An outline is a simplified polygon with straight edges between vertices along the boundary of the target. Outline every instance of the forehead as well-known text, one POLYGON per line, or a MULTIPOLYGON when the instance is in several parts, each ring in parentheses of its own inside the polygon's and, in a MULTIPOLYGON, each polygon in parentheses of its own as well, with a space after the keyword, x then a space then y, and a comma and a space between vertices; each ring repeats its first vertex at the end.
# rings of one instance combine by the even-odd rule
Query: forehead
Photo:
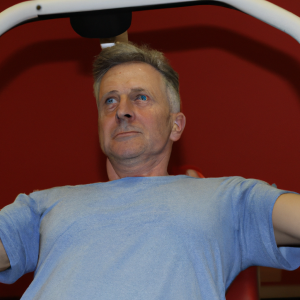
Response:
POLYGON ((165 83, 163 77, 160 72, 150 65, 146 63, 138 62, 131 62, 129 63, 125 63, 112 67, 103 77, 101 81, 100 90, 100 94, 102 94, 114 87, 114 89, 122 89, 143 88, 157 92, 160 91, 165 93, 165 83))

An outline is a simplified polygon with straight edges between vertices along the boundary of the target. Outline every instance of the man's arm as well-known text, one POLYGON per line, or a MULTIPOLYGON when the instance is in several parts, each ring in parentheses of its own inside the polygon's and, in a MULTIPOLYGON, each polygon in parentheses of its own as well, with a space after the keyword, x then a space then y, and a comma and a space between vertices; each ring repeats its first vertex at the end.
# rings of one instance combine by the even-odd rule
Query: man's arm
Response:
POLYGON ((10 262, 7 255, 1 240, 0 241, 0 272, 5 270, 9 268, 10 266, 10 262))
POLYGON ((300 246, 300 195, 294 194, 282 194, 277 200, 274 206, 272 217, 275 239, 278 246, 300 246))
MULTIPOLYGON (((277 246, 300 246, 300 195, 294 194, 283 194, 279 196, 274 206, 272 215, 272 219, 274 231, 275 238, 277 246)), ((186 171, 186 175, 191 176, 197 178, 199 177, 195 170, 190 169, 186 171)))

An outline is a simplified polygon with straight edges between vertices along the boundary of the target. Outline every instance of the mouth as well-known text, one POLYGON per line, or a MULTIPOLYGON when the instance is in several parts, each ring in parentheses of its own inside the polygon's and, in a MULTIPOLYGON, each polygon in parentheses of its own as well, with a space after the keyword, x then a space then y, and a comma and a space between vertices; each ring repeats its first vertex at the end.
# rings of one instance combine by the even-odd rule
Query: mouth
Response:
POLYGON ((121 132, 115 135, 115 138, 120 137, 125 137, 137 134, 141 133, 140 132, 134 131, 128 131, 124 132, 121 132))

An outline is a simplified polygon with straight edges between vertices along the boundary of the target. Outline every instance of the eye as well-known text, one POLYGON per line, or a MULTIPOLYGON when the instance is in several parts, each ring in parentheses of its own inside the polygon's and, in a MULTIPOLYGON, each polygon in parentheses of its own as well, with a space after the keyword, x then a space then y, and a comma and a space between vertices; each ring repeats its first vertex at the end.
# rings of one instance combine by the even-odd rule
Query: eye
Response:
POLYGON ((108 98, 105 102, 107 104, 111 104, 116 103, 116 99, 112 98, 108 98))
POLYGON ((149 98, 145 95, 138 95, 137 98, 139 100, 145 101, 149 98))

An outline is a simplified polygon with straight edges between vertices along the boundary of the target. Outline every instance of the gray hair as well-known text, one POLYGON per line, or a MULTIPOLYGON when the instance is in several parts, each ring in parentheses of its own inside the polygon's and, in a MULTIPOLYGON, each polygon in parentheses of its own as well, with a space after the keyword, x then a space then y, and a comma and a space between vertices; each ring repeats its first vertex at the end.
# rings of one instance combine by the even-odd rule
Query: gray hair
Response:
POLYGON ((170 104, 170 110, 174 113, 180 112, 181 102, 179 92, 179 79, 177 74, 170 65, 168 61, 162 53, 156 50, 151 49, 145 45, 141 46, 138 46, 131 43, 117 43, 115 46, 103 49, 96 59, 94 63, 93 76, 94 74, 94 94, 97 101, 97 106, 99 103, 99 91, 102 77, 113 67, 123 63, 134 62, 143 62, 149 64, 162 74, 166 84, 168 100, 170 104))

